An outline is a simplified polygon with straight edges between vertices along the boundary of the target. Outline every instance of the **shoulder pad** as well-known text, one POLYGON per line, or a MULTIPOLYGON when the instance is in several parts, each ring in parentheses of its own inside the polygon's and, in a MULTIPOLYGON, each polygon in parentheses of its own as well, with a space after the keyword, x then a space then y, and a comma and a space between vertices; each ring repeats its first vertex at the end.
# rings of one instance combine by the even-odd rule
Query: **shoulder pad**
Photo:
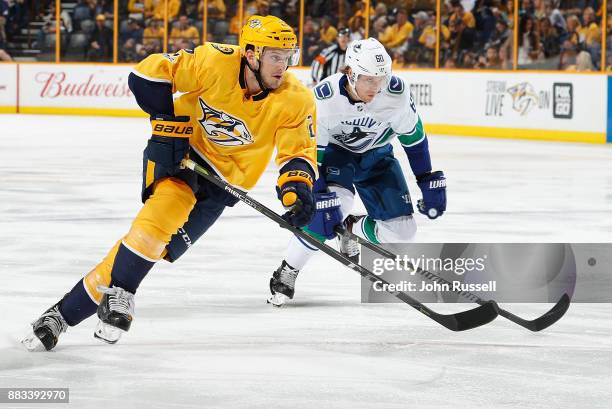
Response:
POLYGON ((390 93, 395 94, 401 94, 403 93, 405 88, 403 80, 396 76, 392 76, 389 82, 387 89, 390 93))
POLYGON ((330 99, 333 94, 333 90, 330 82, 329 81, 325 81, 314 88, 315 97, 319 100, 330 99))

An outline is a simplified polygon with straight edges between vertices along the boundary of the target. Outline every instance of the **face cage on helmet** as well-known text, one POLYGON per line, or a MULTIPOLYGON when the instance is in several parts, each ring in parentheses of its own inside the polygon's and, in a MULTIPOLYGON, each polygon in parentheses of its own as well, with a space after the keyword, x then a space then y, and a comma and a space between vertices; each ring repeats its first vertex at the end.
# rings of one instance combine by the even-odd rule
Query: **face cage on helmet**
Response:
MULTIPOLYGON (((276 47, 269 47, 271 48, 275 48, 283 50, 292 51, 288 59, 287 66, 295 66, 299 65, 300 55, 300 50, 298 46, 292 49, 276 47)), ((261 62, 261 57, 266 47, 264 45, 259 47, 255 47, 255 51, 257 59, 261 62)))

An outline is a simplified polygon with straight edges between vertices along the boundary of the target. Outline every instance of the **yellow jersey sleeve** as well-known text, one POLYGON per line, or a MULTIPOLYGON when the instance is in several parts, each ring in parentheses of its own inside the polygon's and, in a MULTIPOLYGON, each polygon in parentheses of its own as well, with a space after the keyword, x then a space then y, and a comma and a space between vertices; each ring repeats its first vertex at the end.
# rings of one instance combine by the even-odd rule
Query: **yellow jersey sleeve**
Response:
POLYGON ((204 61, 206 52, 203 47, 197 47, 194 51, 188 50, 182 50, 173 54, 152 54, 139 63, 134 69, 136 75, 153 82, 164 82, 172 85, 172 92, 189 92, 199 89, 203 78, 200 71, 204 61))
POLYGON ((293 101, 293 106, 291 110, 291 117, 281 126, 277 129, 275 142, 277 153, 275 162, 280 168, 290 160, 299 158, 305 160, 312 168, 315 175, 317 175, 316 154, 316 116, 314 99, 311 92, 305 90, 294 96, 298 98, 298 101, 293 101))

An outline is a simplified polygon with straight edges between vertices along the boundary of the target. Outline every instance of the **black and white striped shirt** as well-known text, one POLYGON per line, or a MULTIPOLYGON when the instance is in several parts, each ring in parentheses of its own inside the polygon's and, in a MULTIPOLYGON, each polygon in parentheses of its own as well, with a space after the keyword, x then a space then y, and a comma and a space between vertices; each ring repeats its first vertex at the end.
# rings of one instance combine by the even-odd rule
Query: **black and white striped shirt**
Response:
POLYGON ((311 76, 315 84, 319 83, 323 79, 338 72, 340 68, 344 65, 345 55, 345 50, 342 50, 336 42, 335 44, 325 49, 316 57, 315 57, 311 66, 311 76))

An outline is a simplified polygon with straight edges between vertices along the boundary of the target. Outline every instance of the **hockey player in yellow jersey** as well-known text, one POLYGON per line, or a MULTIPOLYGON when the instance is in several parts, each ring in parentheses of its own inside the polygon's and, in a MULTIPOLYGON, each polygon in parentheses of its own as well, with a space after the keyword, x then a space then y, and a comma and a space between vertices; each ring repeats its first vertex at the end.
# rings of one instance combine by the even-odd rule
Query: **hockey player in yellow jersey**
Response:
POLYGON ((276 162, 280 169, 277 187, 278 198, 288 210, 283 217, 292 225, 300 227, 309 223, 315 211, 312 187, 316 175, 315 106, 312 94, 286 69, 299 61, 299 51, 294 31, 277 17, 251 16, 243 27, 239 46, 208 43, 193 50, 182 50, 174 54, 157 54, 149 56, 135 67, 129 78, 129 85, 140 107, 151 116, 152 133, 143 155, 142 207, 126 235, 115 244, 103 260, 81 280, 58 302, 32 323, 33 331, 22 342, 30 350, 49 350, 55 347, 61 333, 97 312, 100 319, 93 335, 105 342, 114 343, 128 330, 134 315, 134 295, 140 283, 156 262, 162 259, 172 262, 182 255, 220 216, 225 207, 234 205, 238 200, 179 164, 187 156, 228 182, 244 189, 253 188, 276 150, 276 162), (173 101, 176 91, 183 94, 173 101))

